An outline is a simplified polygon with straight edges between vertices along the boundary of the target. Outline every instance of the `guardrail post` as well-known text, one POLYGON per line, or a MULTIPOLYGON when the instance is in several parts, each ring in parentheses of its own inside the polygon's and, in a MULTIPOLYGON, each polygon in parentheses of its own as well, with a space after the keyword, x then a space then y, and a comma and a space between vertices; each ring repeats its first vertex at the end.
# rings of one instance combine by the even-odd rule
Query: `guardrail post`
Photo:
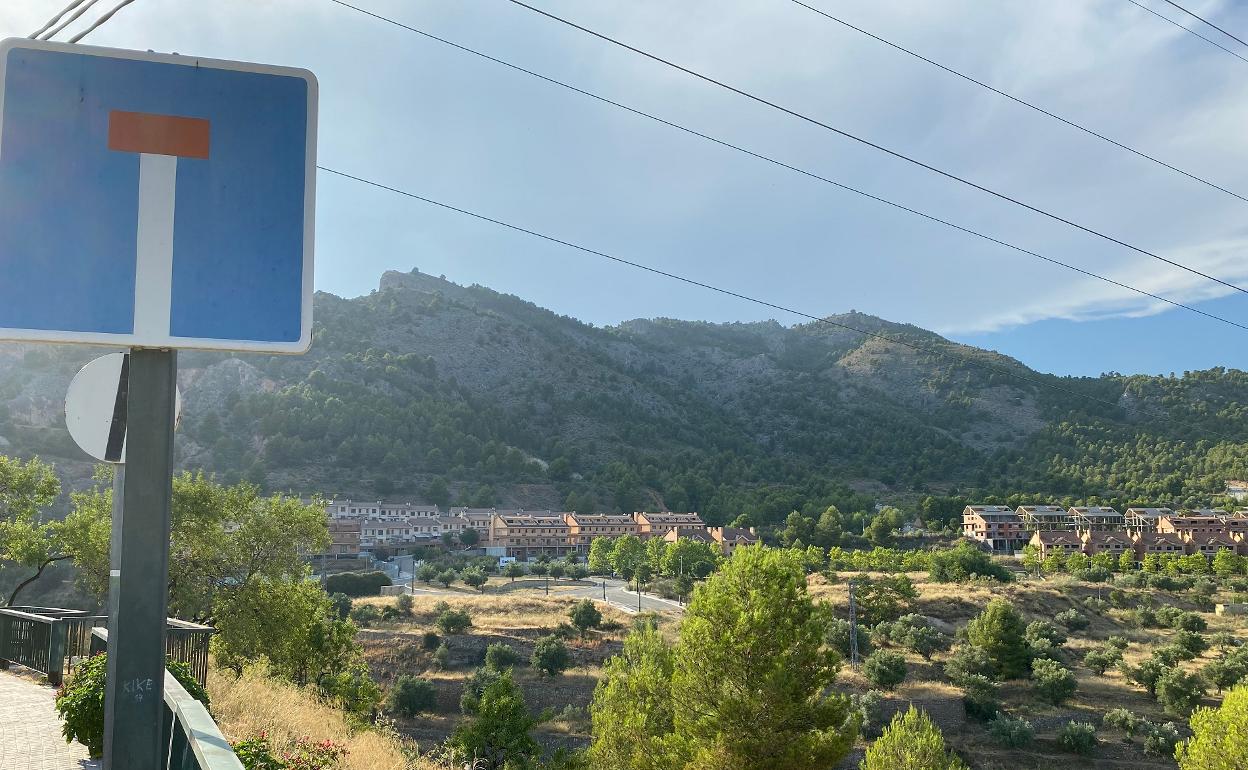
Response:
POLYGON ((9 642, 10 629, 12 622, 11 618, 0 612, 0 669, 7 669, 9 666, 9 661, 7 657, 9 642))
POLYGON ((50 624, 49 630, 47 679, 51 685, 58 686, 62 683, 65 661, 66 646, 68 627, 67 623, 61 619, 53 619, 50 624))

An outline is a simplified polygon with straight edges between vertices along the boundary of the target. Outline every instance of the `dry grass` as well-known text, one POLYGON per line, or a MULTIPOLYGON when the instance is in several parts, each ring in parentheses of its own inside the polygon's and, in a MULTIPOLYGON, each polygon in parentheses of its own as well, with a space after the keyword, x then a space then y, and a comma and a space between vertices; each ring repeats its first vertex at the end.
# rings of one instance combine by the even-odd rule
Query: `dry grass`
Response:
POLYGON ((368 730, 353 730, 342 711, 321 702, 309 691, 266 676, 261 669, 249 670, 236 680, 231 674, 212 669, 209 673, 208 684, 213 716, 228 739, 235 741, 266 733, 277 750, 287 749, 297 738, 330 739, 346 746, 349 752, 338 770, 433 770, 433 765, 409 764, 397 741, 381 733, 368 730))

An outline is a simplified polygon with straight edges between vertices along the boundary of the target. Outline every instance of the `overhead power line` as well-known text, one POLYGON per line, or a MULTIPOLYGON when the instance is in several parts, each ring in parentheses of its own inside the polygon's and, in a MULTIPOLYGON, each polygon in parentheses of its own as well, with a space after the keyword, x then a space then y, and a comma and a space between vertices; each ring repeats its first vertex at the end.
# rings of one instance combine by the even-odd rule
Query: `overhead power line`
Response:
POLYGON ((59 33, 79 18, 96 3, 100 0, 86 0, 74 13, 46 33, 41 39, 46 40, 51 40, 59 33))
POLYGON ((882 37, 801 0, 789 0, 795 4, 842 26, 859 33, 923 62, 980 87, 1045 116, 1142 158, 1152 162, 1192 180, 1248 203, 1247 197, 1169 163, 1101 133, 993 86, 882 37))
POLYGON ((1243 330, 1248 331, 1248 326, 1226 318, 1168 298, 1146 291, 1075 265, 1052 258, 1001 239, 843 183, 727 141, 698 131, 655 115, 493 56, 341 0, 330 0, 339 5, 431 40, 585 96, 735 151, 904 212, 931 221, 992 243, 1135 293, 1243 330))
POLYGON ((34 32, 28 35, 28 39, 37 39, 44 33, 56 24, 64 16, 86 0, 73 0, 71 3, 50 19, 41 27, 34 32))
MULTIPOLYGON (((396 187, 323 165, 317 165, 319 170, 378 189, 463 215, 623 265, 723 295, 841 329, 934 356, 955 358, 975 367, 1007 376, 1017 380, 1116 408, 1121 406, 1118 401, 1101 398, 1018 372, 1010 368, 978 359, 951 349, 942 350, 878 332, 873 332, 825 317, 805 312, 774 302, 755 297, 609 253, 396 187)), ((1190 428, 1185 421, 1163 416, 1156 419, 1190 428)), ((1236 440, 1228 436, 1210 432, 1216 438, 1233 444, 1236 440)))
POLYGON ((1248 46, 1247 42, 1232 33, 1200 16, 1172 0, 1162 0, 1187 15, 1220 32, 1224 35, 1236 41, 1242 45, 1248 46))
POLYGON ((135 0, 122 0, 119 3, 84 30, 71 38, 68 42, 73 43, 77 43, 89 34, 109 21, 117 13, 123 8, 135 2, 135 0))
POLYGON ((1167 23, 1204 41, 1209 44, 1214 46, 1248 64, 1248 58, 1233 50, 1166 16, 1145 5, 1137 0, 1126 0, 1130 3, 1167 23))
POLYGON ((935 166, 788 107, 689 68, 619 40, 518 0, 507 0, 508 2, 617 46, 778 111, 888 155, 1068 226, 1143 255, 1219 284, 1238 292, 1248 294, 1247 289, 1088 226, 1084 225, 968 179, 955 173, 935 166))

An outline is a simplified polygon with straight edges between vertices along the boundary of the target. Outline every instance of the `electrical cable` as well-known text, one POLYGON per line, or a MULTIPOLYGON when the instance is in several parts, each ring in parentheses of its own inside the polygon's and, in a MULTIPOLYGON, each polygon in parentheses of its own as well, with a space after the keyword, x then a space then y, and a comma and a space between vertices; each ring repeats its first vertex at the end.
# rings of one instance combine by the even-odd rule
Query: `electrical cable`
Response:
POLYGON ((117 13, 123 8, 135 2, 135 0, 122 0, 116 6, 100 17, 90 26, 70 39, 69 43, 77 43, 93 31, 104 25, 117 13))
POLYGON ((789 0, 794 4, 928 64, 1050 118, 1179 174, 1192 180, 1248 203, 1247 197, 1123 143, 1030 102, 995 87, 866 30, 801 0, 789 0))
POLYGON ((36 39, 53 26, 67 13, 71 11, 86 0, 73 0, 72 2, 53 17, 39 29, 27 36, 30 39, 36 39))
POLYGON ((1248 64, 1248 58, 1213 40, 1186 26, 1175 21, 1145 5, 1137 0, 1126 0, 1130 3, 1167 23, 1172 25, 1214 46, 1248 64))
POLYGON ((1213 23, 1182 6, 1172 0, 1162 0, 1169 5, 1179 10, 1185 14, 1220 32, 1224 35, 1236 41, 1242 45, 1248 46, 1247 42, 1223 28, 1213 23))
POLYGON ((86 2, 76 11, 42 37, 41 40, 51 40, 59 33, 83 15, 88 10, 100 0, 86 0, 86 2))
POLYGON ((1021 200, 852 133, 810 116, 659 56, 518 0, 505 0, 508 2, 679 71, 733 93, 926 170, 1104 240, 1245 294, 1248 290, 1242 287, 1095 229, 1027 203, 1021 200))
MULTIPOLYGON (((1119 401, 1100 398, 1013 371, 1006 367, 979 360, 954 351, 940 350, 877 332, 869 331, 725 288, 608 253, 457 206, 330 167, 318 164, 317 169, 337 176, 492 224, 617 263, 727 296, 856 333, 938 357, 955 357, 968 364, 1038 386, 1047 388, 1116 408, 1123 408, 1119 401)), ((1153 416, 1157 419, 1190 427, 1187 422, 1174 418, 1153 416)), ((1234 439, 1221 434, 1210 433, 1224 441, 1236 443, 1234 439)))
POLYGON ((721 139, 698 131, 570 84, 449 40, 341 0, 330 0, 339 5, 453 48, 572 91, 653 121, 846 191, 1018 252, 1173 306, 1248 331, 1247 325, 1141 289, 1066 262, 1049 257, 1001 239, 843 183, 721 139))

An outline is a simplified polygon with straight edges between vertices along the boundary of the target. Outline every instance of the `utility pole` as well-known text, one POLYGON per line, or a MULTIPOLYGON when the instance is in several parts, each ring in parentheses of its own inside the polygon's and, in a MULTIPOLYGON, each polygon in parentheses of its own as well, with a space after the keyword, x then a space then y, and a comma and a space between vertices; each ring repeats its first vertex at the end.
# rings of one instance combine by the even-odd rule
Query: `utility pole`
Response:
POLYGON ((849 591, 850 638, 850 647, 851 667, 856 670, 859 665, 859 651, 857 634, 856 601, 855 593, 856 583, 851 580, 848 585, 849 591))

